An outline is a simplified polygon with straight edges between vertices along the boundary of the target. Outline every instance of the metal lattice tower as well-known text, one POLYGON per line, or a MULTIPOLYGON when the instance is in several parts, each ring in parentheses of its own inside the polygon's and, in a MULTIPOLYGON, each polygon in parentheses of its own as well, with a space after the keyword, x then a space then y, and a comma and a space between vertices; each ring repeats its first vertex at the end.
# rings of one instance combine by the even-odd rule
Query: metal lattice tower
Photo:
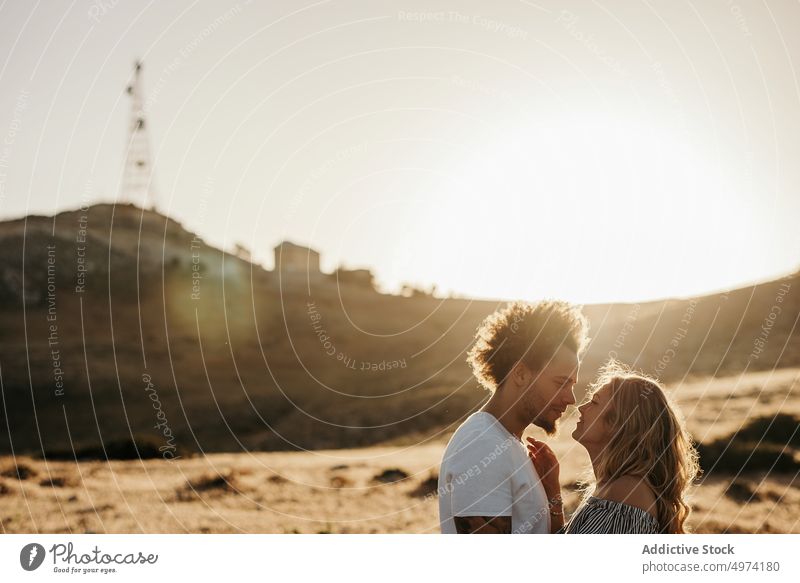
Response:
POLYGON ((126 149, 121 188, 119 197, 120 201, 133 203, 145 208, 156 209, 156 200, 154 182, 154 175, 147 133, 141 75, 142 63, 138 60, 135 64, 132 82, 127 88, 127 92, 132 98, 128 141, 126 149))

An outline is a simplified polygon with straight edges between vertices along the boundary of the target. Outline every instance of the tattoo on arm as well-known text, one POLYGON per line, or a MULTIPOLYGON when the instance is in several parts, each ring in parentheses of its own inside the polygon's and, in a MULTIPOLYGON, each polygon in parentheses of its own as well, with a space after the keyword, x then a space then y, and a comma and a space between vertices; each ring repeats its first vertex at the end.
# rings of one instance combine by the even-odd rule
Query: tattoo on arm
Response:
POLYGON ((510 534, 512 521, 510 516, 504 516, 490 517, 478 516, 460 517, 456 516, 454 520, 456 528, 458 534, 510 534))

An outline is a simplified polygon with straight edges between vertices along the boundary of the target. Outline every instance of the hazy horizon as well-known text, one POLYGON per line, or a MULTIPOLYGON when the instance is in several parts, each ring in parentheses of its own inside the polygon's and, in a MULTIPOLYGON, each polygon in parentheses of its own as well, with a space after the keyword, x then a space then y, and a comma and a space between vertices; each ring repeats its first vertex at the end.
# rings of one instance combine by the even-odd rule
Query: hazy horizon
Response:
MULTIPOLYGON (((572 299, 570 300, 583 305, 628 304, 655 302, 666 300, 681 300, 726 292, 741 288, 772 281, 792 275, 799 270, 798 269, 774 274, 757 279, 741 282, 730 287, 724 287, 705 290, 695 294, 687 295, 678 295, 621 301, 587 302, 572 299)), ((446 294, 437 289, 433 296, 437 298, 456 297, 460 299, 479 301, 494 301, 501 302, 521 300, 528 301, 534 301, 540 299, 547 299, 547 297, 499 297, 467 296, 456 291, 446 294)), ((252 263, 268 271, 274 270, 274 261, 266 261, 260 262, 251 258, 252 263)), ((377 289, 384 293, 400 293, 399 289, 385 289, 381 281, 375 281, 377 289)), ((33 216, 41 216, 42 215, 29 215, 0 218, 0 222, 20 220, 33 216)), ((56 214, 64 212, 73 212, 78 211, 79 207, 59 209, 56 214)), ((91 204, 128 204, 111 201, 97 201, 91 204)), ((286 240, 292 243, 303 246, 307 246, 304 242, 295 240, 286 240)), ((332 274, 336 266, 331 269, 321 269, 325 273, 332 274)), ((178 217, 168 217, 174 220, 186 227, 178 217)), ((236 254, 234 249, 222 249, 231 254, 236 254)), ((325 258, 322 252, 321 263, 325 258)), ((55 215, 44 215, 49 218, 55 215)), ((313 250, 319 250, 310 245, 313 250)), ((156 212, 162 212, 158 208, 156 212)), ((367 265, 365 268, 372 269, 367 265)), ((347 265, 346 261, 342 264, 347 265)))

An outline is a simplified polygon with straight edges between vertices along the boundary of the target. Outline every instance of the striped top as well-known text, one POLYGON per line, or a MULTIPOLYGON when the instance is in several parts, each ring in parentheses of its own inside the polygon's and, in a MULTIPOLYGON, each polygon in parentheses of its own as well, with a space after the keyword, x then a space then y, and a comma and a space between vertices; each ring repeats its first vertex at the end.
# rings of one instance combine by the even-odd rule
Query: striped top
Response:
POLYGON ((569 534, 658 534, 660 531, 657 519, 652 515, 643 509, 620 502, 590 496, 585 504, 581 505, 572 517, 567 525, 558 532, 569 534))

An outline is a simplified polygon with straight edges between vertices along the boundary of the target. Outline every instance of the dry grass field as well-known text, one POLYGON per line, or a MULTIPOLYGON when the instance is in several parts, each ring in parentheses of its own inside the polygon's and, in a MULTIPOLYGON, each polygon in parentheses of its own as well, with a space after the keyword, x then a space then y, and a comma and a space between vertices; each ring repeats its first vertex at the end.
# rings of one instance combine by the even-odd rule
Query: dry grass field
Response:
MULTIPOLYGON (((439 433, 424 440, 405 438, 398 444, 350 449, 292 452, 211 454, 172 461, 154 460, 72 462, 6 457, 0 459, 0 523, 4 532, 137 533, 186 532, 307 533, 438 533, 435 485, 439 460, 448 435, 439 433)), ((691 526, 695 532, 725 533, 800 532, 800 475, 771 468, 747 469, 741 472, 720 463, 702 479, 693 492, 691 526)), ((722 378, 695 378, 671 386, 696 438, 705 443, 727 438, 751 420, 784 414, 800 420, 800 369, 786 369, 722 378)), ((569 510, 577 504, 576 482, 586 475, 588 457, 569 437, 575 419, 566 418, 558 436, 550 441, 562 462, 562 480, 569 510)), ((797 468, 800 448, 783 444, 797 468)))

